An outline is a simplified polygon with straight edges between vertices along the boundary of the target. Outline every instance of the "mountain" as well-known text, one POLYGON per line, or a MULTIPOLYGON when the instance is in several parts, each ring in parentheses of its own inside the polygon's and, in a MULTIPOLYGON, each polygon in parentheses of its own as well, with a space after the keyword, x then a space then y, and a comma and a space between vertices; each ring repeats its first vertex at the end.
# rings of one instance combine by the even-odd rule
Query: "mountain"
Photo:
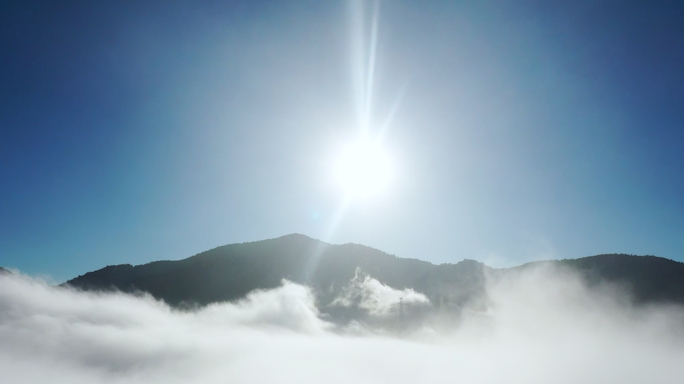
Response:
POLYGON ((590 285, 594 285, 606 282, 623 286, 631 293, 631 299, 638 304, 657 303, 672 303, 684 305, 684 263, 654 256, 638 256, 622 254, 604 254, 576 259, 568 259, 555 262, 555 263, 569 267, 579 272, 590 285))
POLYGON ((338 305, 341 297, 351 297, 371 288, 367 281, 371 278, 408 296, 414 293, 424 294, 432 305, 433 310, 456 312, 467 305, 472 308, 484 305, 487 300, 486 283, 488 278, 500 278, 519 271, 546 265, 576 270, 591 286, 606 282, 621 285, 631 292, 636 303, 669 302, 684 305, 684 264, 663 258, 617 254, 601 255, 569 260, 535 262, 508 269, 494 269, 474 260, 464 260, 456 264, 435 265, 424 261, 400 258, 366 246, 354 244, 333 245, 298 234, 293 234, 274 239, 222 246, 180 261, 159 261, 136 266, 130 264, 110 266, 75 278, 64 284, 86 290, 105 290, 114 289, 126 292, 147 292, 173 306, 184 307, 240 299, 255 289, 268 289, 278 287, 284 279, 311 287, 316 296, 317 305, 323 313, 341 321, 363 318, 367 320, 368 314, 357 301, 354 305, 338 305))
POLYGON ((5 274, 7 274, 12 273, 7 270, 1 267, 0 268, 0 275, 5 274))
MULTIPOLYGON (((76 277, 64 284, 86 290, 107 290, 114 289, 126 292, 147 292, 173 306, 204 305, 211 303, 239 299, 255 289, 268 289, 280 286, 283 279, 309 286, 315 291, 318 307, 328 308, 345 290, 358 273, 370 276, 382 283, 397 290, 412 289, 426 295, 431 302, 460 307, 481 297, 485 290, 485 275, 490 268, 476 261, 464 260, 457 264, 434 265, 428 262, 412 259, 403 259, 366 246, 354 244, 333 245, 298 234, 293 234, 274 239, 222 246, 180 261, 158 261, 147 264, 135 266, 128 264, 111 266, 76 277)), ((337 315, 343 316, 344 308, 333 308, 337 315)))

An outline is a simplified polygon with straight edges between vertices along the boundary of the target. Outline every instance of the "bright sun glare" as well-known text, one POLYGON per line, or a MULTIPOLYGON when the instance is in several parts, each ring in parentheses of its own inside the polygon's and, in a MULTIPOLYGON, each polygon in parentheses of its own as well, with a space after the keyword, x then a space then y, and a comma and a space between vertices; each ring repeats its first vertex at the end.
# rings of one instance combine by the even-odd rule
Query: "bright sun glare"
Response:
POLYGON ((337 158, 335 173, 337 181, 349 197, 359 197, 364 198, 376 195, 386 189, 392 176, 392 169, 390 157, 379 142, 366 138, 362 138, 354 142, 346 145, 340 152, 337 158))

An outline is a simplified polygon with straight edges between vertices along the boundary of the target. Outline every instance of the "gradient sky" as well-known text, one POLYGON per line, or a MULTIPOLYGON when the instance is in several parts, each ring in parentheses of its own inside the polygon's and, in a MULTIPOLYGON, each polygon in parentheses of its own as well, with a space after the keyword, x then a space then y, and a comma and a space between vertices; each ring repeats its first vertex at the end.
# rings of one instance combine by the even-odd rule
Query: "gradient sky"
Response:
POLYGON ((292 1, 6 1, 0 7, 0 265, 62 281, 105 265, 185 258, 219 245, 272 238, 295 232, 334 243, 359 242, 396 255, 442 263, 471 258, 501 267, 538 259, 579 257, 602 253, 652 254, 684 262, 684 6, 681 2, 567 1, 501 1, 384 1, 378 9, 376 50, 371 49, 374 2, 292 1), (370 93, 369 132, 380 134, 397 170, 390 189, 372 199, 347 201, 331 175, 331 160, 340 143, 360 133, 359 106, 370 93), (370 92, 364 93, 363 79, 373 78, 370 92))

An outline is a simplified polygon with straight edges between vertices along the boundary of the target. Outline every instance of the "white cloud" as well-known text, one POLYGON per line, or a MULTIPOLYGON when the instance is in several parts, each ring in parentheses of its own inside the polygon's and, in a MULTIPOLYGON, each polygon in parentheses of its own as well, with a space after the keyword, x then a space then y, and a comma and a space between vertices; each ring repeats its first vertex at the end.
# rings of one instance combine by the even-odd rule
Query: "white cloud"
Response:
POLYGON ((424 295, 409 288, 401 290, 394 289, 386 285, 357 269, 355 276, 344 290, 343 294, 334 301, 332 305, 338 305, 347 307, 354 306, 367 310, 370 314, 380 316, 385 316, 399 313, 400 303, 406 306, 426 304, 429 304, 429 299, 424 295))
MULTIPOLYGON (((608 288, 598 293, 589 290, 571 274, 558 271, 536 270, 493 283, 490 288, 491 306, 487 312, 466 312, 459 324, 443 330, 396 337, 385 335, 352 336, 319 319, 310 290, 288 282, 276 290, 253 293, 241 302, 218 304, 193 312, 177 312, 149 297, 134 297, 121 294, 94 294, 54 288, 22 276, 0 277, 0 369, 3 383, 185 383, 190 382, 213 383, 404 383, 427 382, 529 383, 534 382, 573 383, 644 383, 684 383, 684 316, 680 308, 668 307, 635 308, 628 305, 608 288)), ((374 308, 387 308, 395 294, 365 278, 358 283, 383 297, 374 308)))

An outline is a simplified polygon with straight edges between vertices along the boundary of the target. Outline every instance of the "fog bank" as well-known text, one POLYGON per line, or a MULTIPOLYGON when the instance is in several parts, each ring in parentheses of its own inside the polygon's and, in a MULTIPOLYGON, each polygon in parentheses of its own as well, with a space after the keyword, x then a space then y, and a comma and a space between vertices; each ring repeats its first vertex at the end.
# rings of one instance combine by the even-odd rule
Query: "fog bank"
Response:
MULTIPOLYGON (((413 331, 395 334, 367 328, 364 324, 334 325, 318 313, 313 293, 306 287, 287 282, 277 289, 253 293, 240 302, 215 304, 193 312, 176 311, 150 297, 110 293, 100 294, 51 287, 44 283, 21 275, 0 276, 0 369, 5 383, 227 383, 399 383, 432 382, 524 383, 539 382, 570 383, 643 382, 684 383, 684 315, 680 307, 633 307, 617 286, 590 290, 568 271, 535 269, 492 282, 488 288, 489 302, 485 310, 464 308, 460 318, 430 319, 413 331)), ((358 277, 340 303, 356 300, 374 312, 385 316, 398 294, 369 277, 358 277)), ((402 292, 420 305, 430 305, 419 292, 402 292)))

